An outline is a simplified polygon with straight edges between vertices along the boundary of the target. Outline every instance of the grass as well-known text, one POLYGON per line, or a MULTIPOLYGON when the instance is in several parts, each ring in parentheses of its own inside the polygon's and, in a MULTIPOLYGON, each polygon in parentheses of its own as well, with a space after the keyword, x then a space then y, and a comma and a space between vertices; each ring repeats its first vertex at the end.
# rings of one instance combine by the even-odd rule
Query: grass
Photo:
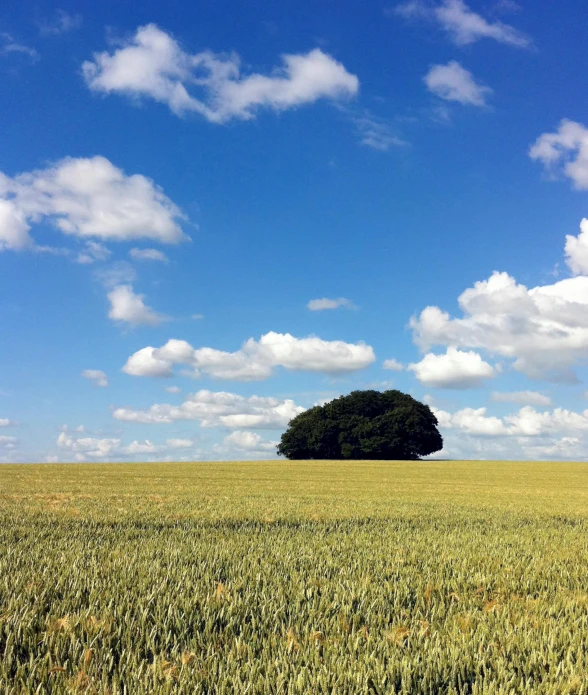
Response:
POLYGON ((239 462, 186 464, 0 465, 0 692, 11 693, 271 693, 536 694, 588 694, 588 464, 577 463, 462 462, 239 462))

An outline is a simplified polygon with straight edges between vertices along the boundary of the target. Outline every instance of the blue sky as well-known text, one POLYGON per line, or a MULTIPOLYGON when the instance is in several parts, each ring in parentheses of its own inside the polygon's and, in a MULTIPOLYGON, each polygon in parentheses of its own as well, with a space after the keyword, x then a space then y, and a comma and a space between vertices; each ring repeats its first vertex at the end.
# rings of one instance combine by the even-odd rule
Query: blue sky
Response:
POLYGON ((358 388, 399 388, 427 401, 436 411, 446 445, 439 457, 584 459, 588 434, 587 386, 588 221, 588 124, 582 3, 439 0, 390 3, 238 2, 51 3, 5 2, 0 9, 0 426, 0 461, 213 459, 270 457, 289 419, 303 409, 358 388))

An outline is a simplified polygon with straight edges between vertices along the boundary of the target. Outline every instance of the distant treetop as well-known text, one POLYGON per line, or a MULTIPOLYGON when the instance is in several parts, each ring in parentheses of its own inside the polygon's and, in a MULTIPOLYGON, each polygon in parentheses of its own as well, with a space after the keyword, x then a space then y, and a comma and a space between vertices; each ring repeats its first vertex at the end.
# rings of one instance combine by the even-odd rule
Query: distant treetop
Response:
POLYGON ((289 459, 355 459, 414 460, 440 450, 444 443, 437 428, 438 420, 428 406, 397 390, 380 391, 366 390, 353 392, 320 406, 315 406, 292 419, 277 448, 277 453, 289 459))

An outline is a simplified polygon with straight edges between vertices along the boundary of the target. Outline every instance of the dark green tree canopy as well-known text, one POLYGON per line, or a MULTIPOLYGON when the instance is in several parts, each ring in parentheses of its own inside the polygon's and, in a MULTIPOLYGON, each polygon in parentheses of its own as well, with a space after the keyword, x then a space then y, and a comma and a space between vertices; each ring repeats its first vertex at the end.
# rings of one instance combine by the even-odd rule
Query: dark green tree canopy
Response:
POLYGON ((413 460, 440 450, 444 444, 437 427, 438 421, 428 406, 397 390, 380 391, 366 390, 353 392, 346 396, 340 397, 322 406, 315 406, 292 419, 277 448, 277 453, 289 459, 356 459, 413 460))

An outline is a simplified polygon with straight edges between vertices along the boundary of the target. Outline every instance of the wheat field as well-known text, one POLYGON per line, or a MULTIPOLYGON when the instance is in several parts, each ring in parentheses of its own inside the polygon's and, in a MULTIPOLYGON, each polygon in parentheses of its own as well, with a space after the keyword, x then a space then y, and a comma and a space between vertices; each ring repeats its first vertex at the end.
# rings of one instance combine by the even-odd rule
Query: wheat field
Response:
POLYGON ((0 465, 0 692, 8 694, 27 693, 346 694, 588 694, 588 464, 516 462, 273 462, 228 463, 0 465))

